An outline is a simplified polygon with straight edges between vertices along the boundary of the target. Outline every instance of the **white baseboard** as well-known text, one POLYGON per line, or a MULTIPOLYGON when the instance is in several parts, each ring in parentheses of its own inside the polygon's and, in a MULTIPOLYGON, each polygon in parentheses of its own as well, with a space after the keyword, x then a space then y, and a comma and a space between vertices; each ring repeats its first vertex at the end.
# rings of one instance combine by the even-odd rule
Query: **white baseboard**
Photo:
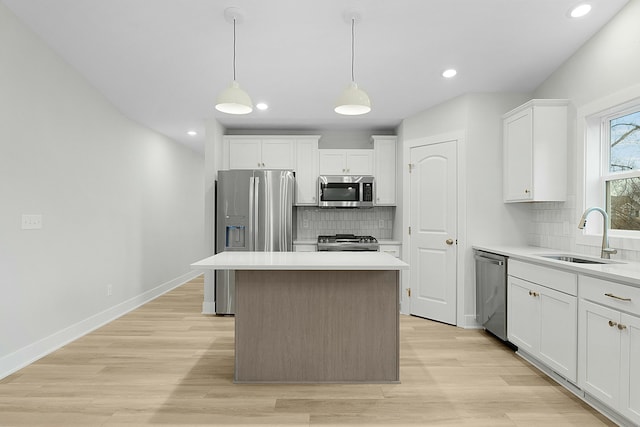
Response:
POLYGON ((215 302, 208 301, 204 301, 202 307, 202 314, 209 315, 211 315, 216 314, 215 309, 215 302))
POLYGON ((12 353, 0 358, 0 380, 32 363, 71 342, 131 311, 202 274, 200 271, 191 271, 130 299, 105 310, 20 349, 12 353))

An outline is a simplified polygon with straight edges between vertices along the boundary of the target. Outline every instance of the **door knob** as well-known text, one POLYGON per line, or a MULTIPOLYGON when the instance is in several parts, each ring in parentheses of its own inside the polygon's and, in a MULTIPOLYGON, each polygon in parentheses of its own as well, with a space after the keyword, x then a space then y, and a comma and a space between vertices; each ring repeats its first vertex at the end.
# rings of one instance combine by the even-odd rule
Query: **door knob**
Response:
POLYGON ((447 245, 453 245, 454 242, 453 239, 448 239, 445 241, 447 245))

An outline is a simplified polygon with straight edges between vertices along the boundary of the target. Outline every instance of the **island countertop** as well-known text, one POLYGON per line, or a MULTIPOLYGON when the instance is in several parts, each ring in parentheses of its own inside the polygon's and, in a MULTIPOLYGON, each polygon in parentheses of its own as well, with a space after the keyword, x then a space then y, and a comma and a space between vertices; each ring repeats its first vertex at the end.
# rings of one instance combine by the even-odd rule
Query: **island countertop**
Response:
POLYGON ((191 264, 194 269, 231 270, 409 270, 409 265, 401 260, 383 252, 346 252, 342 251, 334 252, 223 252, 191 264))

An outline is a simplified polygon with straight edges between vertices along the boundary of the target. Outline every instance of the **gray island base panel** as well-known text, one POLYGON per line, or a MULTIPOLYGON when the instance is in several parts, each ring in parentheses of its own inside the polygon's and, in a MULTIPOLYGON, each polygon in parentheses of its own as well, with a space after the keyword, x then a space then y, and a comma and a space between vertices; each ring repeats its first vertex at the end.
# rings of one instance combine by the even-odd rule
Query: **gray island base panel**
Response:
POLYGON ((236 270, 235 363, 235 383, 399 383, 399 271, 393 270, 236 270))

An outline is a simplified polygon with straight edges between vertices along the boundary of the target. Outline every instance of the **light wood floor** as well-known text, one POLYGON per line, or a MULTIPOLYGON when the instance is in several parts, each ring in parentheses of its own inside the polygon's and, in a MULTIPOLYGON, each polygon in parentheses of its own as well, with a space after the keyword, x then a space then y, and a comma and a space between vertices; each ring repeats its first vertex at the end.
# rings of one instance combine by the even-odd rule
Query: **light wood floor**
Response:
POLYGON ((236 385, 232 383, 234 359, 233 344, 234 318, 200 315, 204 286, 200 277, 190 282, 0 381, 0 425, 84 426, 193 425, 410 425, 483 426, 566 425, 583 426, 612 425, 609 421, 523 361, 510 350, 482 331, 465 330, 413 317, 401 316, 401 385, 236 385))

